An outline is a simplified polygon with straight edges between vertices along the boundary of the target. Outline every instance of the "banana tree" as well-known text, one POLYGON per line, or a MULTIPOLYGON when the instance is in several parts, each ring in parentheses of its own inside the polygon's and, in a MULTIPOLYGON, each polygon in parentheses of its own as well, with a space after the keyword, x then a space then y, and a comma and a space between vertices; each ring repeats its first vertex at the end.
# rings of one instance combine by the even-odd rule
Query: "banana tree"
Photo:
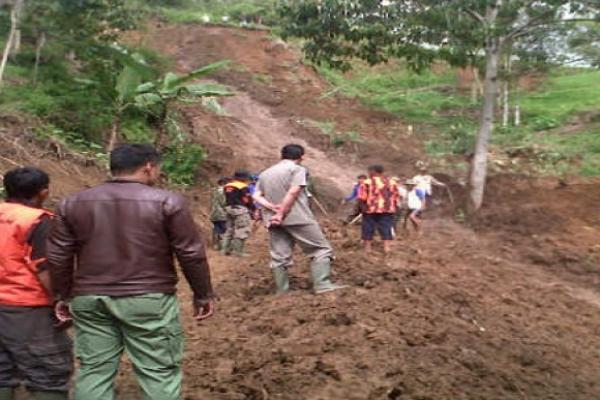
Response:
POLYGON ((173 104, 180 102, 192 102, 201 98, 210 97, 228 96, 233 94, 224 86, 219 84, 202 82, 192 82, 196 79, 204 77, 226 65, 229 61, 222 61, 207 65, 184 75, 180 75, 170 72, 160 79, 143 83, 137 86, 133 98, 133 102, 136 108, 153 116, 157 119, 158 131, 155 141, 155 145, 160 148, 166 132, 168 121, 173 104))

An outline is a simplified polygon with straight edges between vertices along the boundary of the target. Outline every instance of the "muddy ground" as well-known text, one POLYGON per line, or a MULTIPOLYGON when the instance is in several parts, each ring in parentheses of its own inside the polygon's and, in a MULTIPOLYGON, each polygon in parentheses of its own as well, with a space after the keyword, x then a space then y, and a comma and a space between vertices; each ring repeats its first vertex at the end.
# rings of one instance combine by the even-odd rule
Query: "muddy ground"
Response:
MULTIPOLYGON (((292 293, 274 297, 268 268, 267 233, 258 227, 248 246, 251 257, 241 260, 224 257, 209 251, 214 280, 220 299, 215 317, 198 326, 192 321, 189 290, 181 283, 182 320, 187 334, 184 399, 252 400, 285 399, 356 399, 429 400, 481 399, 600 400, 600 301, 599 284, 600 222, 597 210, 600 188, 598 181, 576 181, 563 185, 555 180, 496 175, 490 180, 484 209, 477 218, 463 223, 456 220, 443 193, 436 193, 437 203, 426 213, 425 237, 399 236, 391 259, 361 254, 358 227, 344 227, 337 219, 347 211, 337 206, 341 192, 348 189, 356 173, 376 159, 398 175, 409 176, 415 160, 422 157, 421 145, 414 137, 408 136, 402 121, 383 113, 371 111, 352 100, 330 95, 330 88, 309 67, 303 66, 294 50, 271 40, 265 32, 188 25, 155 28, 132 39, 153 46, 176 60, 179 70, 187 70, 220 59, 231 59, 237 67, 220 73, 214 78, 235 88, 236 95, 222 103, 228 115, 214 116, 197 106, 188 106, 182 110, 198 141, 209 150, 209 158, 201 173, 199 186, 187 191, 199 224, 207 229, 207 180, 244 165, 258 171, 276 159, 279 146, 289 141, 300 141, 308 147, 307 163, 318 184, 318 194, 332 214, 319 216, 336 251, 335 279, 351 286, 345 290, 318 296, 309 293, 308 266, 300 254, 293 270, 292 293), (333 121, 340 130, 360 128, 363 141, 337 149, 306 120, 333 121)), ((41 162, 53 174, 57 197, 104 179, 102 170, 69 158, 57 163, 56 152, 40 149, 40 144, 18 139, 24 151, 0 147, 0 167, 2 172, 12 164, 41 162)), ((126 362, 118 380, 119 399, 140 399, 131 367, 126 362)), ((460 176, 445 169, 443 175, 461 198, 460 176)))

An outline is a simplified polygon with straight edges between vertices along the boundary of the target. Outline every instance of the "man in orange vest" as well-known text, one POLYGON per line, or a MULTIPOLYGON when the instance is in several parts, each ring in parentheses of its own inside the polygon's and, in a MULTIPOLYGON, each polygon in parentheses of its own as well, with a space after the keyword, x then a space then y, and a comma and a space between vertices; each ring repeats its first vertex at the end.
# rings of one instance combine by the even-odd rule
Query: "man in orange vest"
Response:
POLYGON ((38 168, 27 167, 10 170, 4 177, 4 186, 8 197, 6 202, 0 204, 0 400, 13 400, 15 388, 22 382, 37 400, 62 400, 68 398, 69 382, 72 371, 72 344, 64 329, 58 328, 52 307, 53 299, 51 291, 48 267, 45 257, 45 245, 47 232, 52 214, 41 207, 49 194, 49 176, 38 168))
POLYGON ((391 179, 384 175, 384 168, 380 165, 373 165, 368 168, 369 177, 360 185, 358 197, 363 211, 362 234, 362 238, 367 252, 372 252, 372 242, 376 229, 382 238, 384 252, 387 256, 391 251, 391 245, 394 238, 394 219, 398 204, 399 196, 398 186, 395 180, 391 179))

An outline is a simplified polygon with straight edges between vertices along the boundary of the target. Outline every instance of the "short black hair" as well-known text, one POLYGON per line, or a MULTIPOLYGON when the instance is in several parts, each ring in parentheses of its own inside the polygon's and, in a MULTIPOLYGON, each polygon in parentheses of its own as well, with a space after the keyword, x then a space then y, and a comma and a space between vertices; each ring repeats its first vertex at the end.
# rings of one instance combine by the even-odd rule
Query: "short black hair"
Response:
POLYGON ((3 179, 4 185, 8 199, 23 200, 31 200, 43 190, 49 187, 50 180, 48 174, 39 168, 33 167, 21 167, 9 171, 5 174, 3 179))
POLYGON ((281 158, 285 160, 298 160, 305 154, 305 150, 304 147, 298 144, 288 144, 281 149, 281 158))
POLYGON ((363 174, 359 175, 358 176, 357 178, 358 180, 363 179, 367 179, 367 176, 363 174))
POLYGON ((222 177, 218 179, 217 184, 219 185, 223 185, 227 184, 230 180, 230 178, 228 177, 222 177))
POLYGON ((158 164, 161 158, 159 153, 152 145, 146 144, 124 144, 113 150, 110 154, 110 170, 113 175, 117 175, 127 173, 133 173, 148 163, 154 164, 158 164))
POLYGON ((368 167, 368 171, 376 173, 381 174, 384 172, 384 168, 382 165, 378 165, 372 165, 368 167))
POLYGON ((236 170, 234 174, 234 179, 247 180, 251 180, 251 176, 249 172, 245 170, 236 170))

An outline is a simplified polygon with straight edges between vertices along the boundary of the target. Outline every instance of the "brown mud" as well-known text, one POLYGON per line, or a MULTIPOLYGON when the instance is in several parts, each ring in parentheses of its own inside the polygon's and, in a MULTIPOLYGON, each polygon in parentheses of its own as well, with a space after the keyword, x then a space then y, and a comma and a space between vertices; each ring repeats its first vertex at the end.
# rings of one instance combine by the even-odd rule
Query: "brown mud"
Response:
MULTIPOLYGON (((237 67, 217 74, 215 80, 232 86, 237 95, 222 102, 227 115, 216 116, 195 105, 181 109, 190 127, 210 153, 201 177, 211 179, 244 166, 258 171, 277 159, 277 148, 289 141, 299 141, 308 147, 307 165, 317 182, 317 194, 332 213, 320 219, 336 251, 335 279, 351 286, 347 289, 319 296, 311 295, 307 261, 299 254, 293 271, 292 293, 274 297, 268 265, 267 232, 259 226, 247 246, 251 257, 237 260, 209 251, 215 286, 220 296, 215 317, 199 325, 192 321, 189 290, 181 283, 182 321, 186 331, 184 399, 255 400, 280 399, 505 400, 600 400, 600 293, 599 289, 600 223, 597 210, 600 188, 598 181, 559 183, 555 180, 496 175, 491 177, 483 211, 467 224, 457 222, 442 192, 436 194, 436 201, 425 215, 425 235, 419 238, 401 233, 390 260, 377 255, 367 257, 360 251, 358 227, 345 227, 335 220, 347 211, 337 206, 341 192, 349 189, 355 174, 374 161, 382 162, 395 174, 409 176, 415 160, 423 156, 417 139, 407 135, 400 119, 368 109, 354 101, 330 95, 331 89, 285 45, 271 41, 265 32, 189 25, 152 29, 138 39, 177 59, 177 69, 189 70, 212 61, 229 58, 237 67), (359 129, 363 141, 334 148, 325 135, 305 121, 333 121, 340 131, 359 129)), ((57 164, 53 155, 40 156, 42 166, 50 168, 60 196, 103 178, 96 168, 79 167, 86 179, 69 172, 71 160, 57 164)), ((208 184, 187 191, 198 222, 208 230, 207 205, 208 184)), ((127 363, 118 378, 119 399, 141 399, 131 367, 127 363)), ((465 194, 450 171, 433 171, 452 185, 458 200, 465 194)), ((21 162, 30 162, 1 148, 0 155, 21 162)), ((2 171, 11 166, 0 158, 2 171)))

